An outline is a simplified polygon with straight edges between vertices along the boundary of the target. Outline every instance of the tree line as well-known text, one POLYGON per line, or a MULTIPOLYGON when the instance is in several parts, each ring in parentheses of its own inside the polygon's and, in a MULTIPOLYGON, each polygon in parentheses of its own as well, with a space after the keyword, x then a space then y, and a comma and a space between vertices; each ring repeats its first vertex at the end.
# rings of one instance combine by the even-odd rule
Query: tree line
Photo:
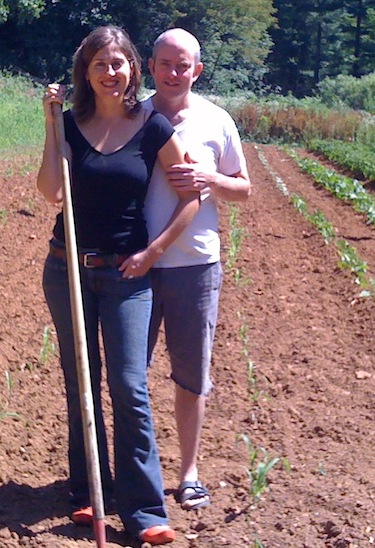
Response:
MULTIPOLYGON (((0 69, 25 72, 43 80, 69 81, 72 55, 84 36, 96 26, 111 23, 125 28, 136 45, 144 61, 151 55, 153 42, 160 33, 171 27, 182 27, 196 35, 202 45, 202 53, 205 69, 198 82, 200 90, 215 94, 224 94, 239 90, 262 92, 273 90, 286 94, 290 92, 299 97, 313 94, 318 84, 326 77, 333 78, 340 74, 359 77, 374 71, 375 49, 375 0, 146 0, 41 0, 0 0, 0 69)), ((152 85, 145 69, 146 85, 152 85)))

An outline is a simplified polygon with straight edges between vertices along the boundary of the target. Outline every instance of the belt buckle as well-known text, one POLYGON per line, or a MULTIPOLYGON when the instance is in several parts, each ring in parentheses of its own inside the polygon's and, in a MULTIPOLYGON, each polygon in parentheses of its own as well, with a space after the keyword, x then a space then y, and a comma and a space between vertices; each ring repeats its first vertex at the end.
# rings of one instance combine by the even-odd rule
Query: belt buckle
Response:
POLYGON ((83 266, 86 268, 95 268, 95 265, 91 265, 87 262, 89 257, 97 256, 97 253, 86 253, 84 254, 83 255, 83 266))

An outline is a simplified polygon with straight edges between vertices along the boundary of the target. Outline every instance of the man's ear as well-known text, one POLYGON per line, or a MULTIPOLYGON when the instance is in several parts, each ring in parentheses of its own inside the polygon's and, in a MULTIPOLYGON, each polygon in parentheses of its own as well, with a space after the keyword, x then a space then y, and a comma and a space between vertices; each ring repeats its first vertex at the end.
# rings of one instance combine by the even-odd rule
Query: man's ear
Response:
POLYGON ((197 63, 194 70, 194 74, 193 78, 194 82, 198 79, 201 74, 203 70, 204 66, 202 62, 198 62, 200 63, 197 63))
POLYGON ((152 75, 153 75, 154 69, 154 60, 153 58, 149 58, 148 61, 148 67, 151 74, 152 75))

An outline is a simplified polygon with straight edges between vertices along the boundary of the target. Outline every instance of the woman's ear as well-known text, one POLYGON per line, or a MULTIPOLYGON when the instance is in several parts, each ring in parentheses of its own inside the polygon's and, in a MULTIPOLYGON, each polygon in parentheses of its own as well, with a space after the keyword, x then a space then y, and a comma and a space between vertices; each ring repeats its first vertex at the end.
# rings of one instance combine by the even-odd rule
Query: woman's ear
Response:
POLYGON ((135 65, 133 60, 131 60, 133 59, 129 60, 130 70, 130 77, 134 77, 133 76, 135 72, 135 65))

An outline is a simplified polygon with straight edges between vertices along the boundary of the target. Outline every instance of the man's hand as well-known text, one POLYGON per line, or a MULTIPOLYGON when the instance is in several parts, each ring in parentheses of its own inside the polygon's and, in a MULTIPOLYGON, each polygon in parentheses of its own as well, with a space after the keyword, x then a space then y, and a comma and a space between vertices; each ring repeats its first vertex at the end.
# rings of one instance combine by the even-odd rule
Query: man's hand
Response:
POLYGON ((176 191, 197 191, 201 192, 211 188, 211 185, 214 184, 216 174, 203 171, 198 163, 186 163, 182 164, 177 164, 170 167, 166 173, 168 181, 176 191))

